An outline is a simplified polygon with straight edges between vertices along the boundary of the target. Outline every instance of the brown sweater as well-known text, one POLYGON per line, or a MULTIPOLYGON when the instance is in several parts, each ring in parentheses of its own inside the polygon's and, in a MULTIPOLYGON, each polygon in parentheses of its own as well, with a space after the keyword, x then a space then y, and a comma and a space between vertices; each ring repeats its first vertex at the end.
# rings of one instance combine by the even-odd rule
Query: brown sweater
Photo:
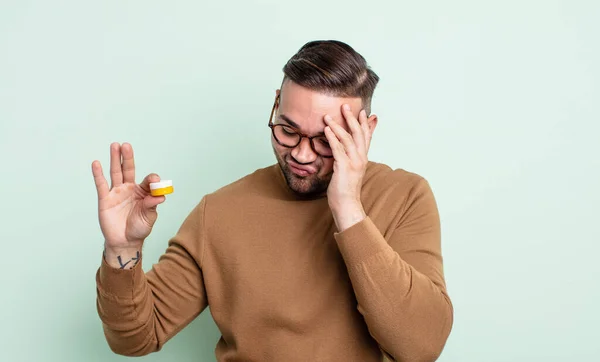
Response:
POLYGON ((132 270, 113 269, 103 259, 97 274, 97 306, 108 343, 114 352, 125 355, 143 355, 158 350, 208 306, 222 336, 216 347, 217 361, 382 361, 385 354, 399 362, 434 361, 442 351, 453 324, 453 308, 446 290, 442 264, 439 217, 435 200, 428 183, 418 175, 370 162, 364 178, 362 200, 367 218, 341 233, 337 232, 325 195, 308 200, 298 200, 287 186, 278 165, 261 169, 203 198, 186 219, 157 263, 145 274, 139 262, 132 270))

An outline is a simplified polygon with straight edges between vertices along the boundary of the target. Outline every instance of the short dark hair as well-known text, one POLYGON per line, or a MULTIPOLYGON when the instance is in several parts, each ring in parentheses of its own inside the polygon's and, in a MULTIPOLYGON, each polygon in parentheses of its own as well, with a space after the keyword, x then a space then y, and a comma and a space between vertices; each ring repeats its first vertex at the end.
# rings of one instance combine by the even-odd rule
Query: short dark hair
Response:
POLYGON ((367 114, 370 114, 371 100, 379 79, 377 75, 368 65, 364 57, 347 44, 336 40, 319 40, 309 42, 302 46, 297 53, 290 58, 283 68, 284 78, 282 84, 288 79, 303 87, 337 97, 360 97, 367 114))

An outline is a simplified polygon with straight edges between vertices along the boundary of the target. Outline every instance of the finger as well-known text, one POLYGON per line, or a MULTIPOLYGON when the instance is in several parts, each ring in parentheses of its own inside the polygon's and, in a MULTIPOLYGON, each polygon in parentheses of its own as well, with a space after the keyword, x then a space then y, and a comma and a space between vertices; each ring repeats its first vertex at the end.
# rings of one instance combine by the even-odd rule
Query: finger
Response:
POLYGON ((366 113, 367 112, 363 109, 359 115, 359 121, 364 137, 365 152, 367 153, 369 149, 370 143, 371 135, 368 123, 368 119, 366 113))
POLYGON ((334 134, 339 143, 341 143, 342 147, 347 155, 351 158, 355 158, 357 155, 357 149, 354 140, 350 135, 342 126, 337 123, 327 114, 324 118, 327 125, 334 134))
POLYGON ((103 174, 101 165, 99 161, 94 161, 92 164, 92 171, 96 187, 99 200, 105 198, 109 193, 109 187, 107 182, 103 174))
MULTIPOLYGON (((365 115, 365 121, 363 126, 366 130, 366 134, 365 132, 366 138, 366 146, 367 152, 370 148, 370 144, 372 140, 373 135, 373 131, 369 126, 368 122, 368 118, 366 118, 366 112, 365 115)), ((377 116, 373 115, 372 116, 376 119, 377 116)))
POLYGON ((128 143, 124 143, 121 148, 123 160, 122 168, 123 180, 124 183, 135 183, 135 172, 134 155, 132 146, 128 143))
POLYGON ((330 126, 326 126, 324 131, 330 145, 333 154, 334 160, 338 161, 338 162, 347 160, 348 156, 345 151, 344 147, 335 134, 332 130, 330 126))
MULTIPOLYGON (((350 130, 358 151, 360 153, 364 152, 365 136, 364 138, 363 130, 359 122, 353 114, 349 105, 345 103, 342 107, 342 113, 350 130)), ((360 119, 360 112, 359 117, 360 119)))
POLYGON ((123 178, 121 166, 121 147, 119 143, 112 143, 110 150, 110 167, 111 181, 112 187, 120 186, 123 182, 123 178))
POLYGON ((150 183, 157 182, 161 181, 160 180, 160 176, 155 173, 150 173, 152 174, 147 175, 139 186, 145 191, 149 193, 150 193, 150 183))
POLYGON ((159 204, 163 203, 166 199, 166 197, 164 196, 146 196, 143 201, 143 206, 145 210, 149 209, 151 210, 155 210, 159 204))

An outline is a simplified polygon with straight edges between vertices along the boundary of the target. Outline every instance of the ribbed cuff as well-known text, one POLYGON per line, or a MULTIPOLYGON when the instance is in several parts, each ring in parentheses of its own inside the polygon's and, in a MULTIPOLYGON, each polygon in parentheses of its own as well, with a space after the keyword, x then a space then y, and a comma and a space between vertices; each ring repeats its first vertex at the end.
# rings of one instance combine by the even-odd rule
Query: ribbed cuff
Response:
POLYGON ((367 216, 366 218, 340 233, 334 233, 334 237, 337 243, 339 250, 348 266, 357 264, 382 251, 389 246, 381 233, 377 228, 371 219, 367 216))
POLYGON ((132 298, 134 293, 134 288, 140 286, 143 281, 144 273, 141 267, 142 263, 142 257, 140 254, 140 259, 132 269, 120 269, 112 267, 108 264, 103 255, 102 258, 101 265, 97 274, 97 284, 104 294, 107 294, 123 298, 132 298))

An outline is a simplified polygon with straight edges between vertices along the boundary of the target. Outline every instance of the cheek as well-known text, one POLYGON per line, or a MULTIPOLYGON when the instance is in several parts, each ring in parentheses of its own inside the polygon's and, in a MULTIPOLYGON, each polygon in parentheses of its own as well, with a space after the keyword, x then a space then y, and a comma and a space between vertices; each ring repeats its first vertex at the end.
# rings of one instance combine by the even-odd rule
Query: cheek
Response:
POLYGON ((333 166, 334 160, 333 158, 322 158, 323 162, 323 164, 321 168, 321 174, 324 175, 330 174, 333 170, 333 166))
POLYGON ((290 150, 287 148, 280 145, 272 138, 271 137, 271 141, 274 152, 278 155, 279 155, 280 158, 285 159, 285 158, 289 152, 290 150))
POLYGON ((272 136, 271 139, 271 143, 273 148, 275 152, 280 153, 281 153, 281 149, 284 148, 278 144, 273 138, 272 136))

